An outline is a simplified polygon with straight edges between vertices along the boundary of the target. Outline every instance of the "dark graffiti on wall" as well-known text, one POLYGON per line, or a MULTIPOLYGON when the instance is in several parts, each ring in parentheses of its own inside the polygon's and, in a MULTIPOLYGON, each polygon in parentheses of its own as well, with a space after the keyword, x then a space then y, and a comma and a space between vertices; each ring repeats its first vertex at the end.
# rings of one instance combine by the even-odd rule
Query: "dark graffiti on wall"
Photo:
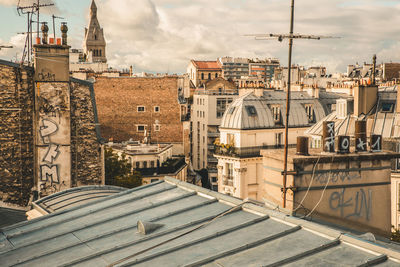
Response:
POLYGON ((368 221, 370 220, 372 211, 372 189, 359 189, 350 193, 346 193, 346 189, 343 188, 338 191, 332 192, 329 198, 329 205, 330 209, 339 213, 341 218, 362 218, 368 221))
POLYGON ((61 163, 56 161, 62 153, 61 149, 61 145, 53 140, 61 132, 60 125, 63 114, 62 112, 68 108, 68 97, 65 92, 66 91, 51 84, 46 84, 43 88, 37 87, 40 94, 38 98, 39 110, 39 133, 41 140, 41 146, 39 150, 40 161, 39 166, 39 186, 41 195, 47 195, 64 189, 67 185, 61 174, 61 163))
POLYGON ((358 180, 361 179, 361 175, 357 172, 341 171, 337 172, 327 172, 319 173, 315 174, 315 181, 319 182, 321 184, 326 184, 329 179, 329 183, 349 182, 354 180, 358 180))

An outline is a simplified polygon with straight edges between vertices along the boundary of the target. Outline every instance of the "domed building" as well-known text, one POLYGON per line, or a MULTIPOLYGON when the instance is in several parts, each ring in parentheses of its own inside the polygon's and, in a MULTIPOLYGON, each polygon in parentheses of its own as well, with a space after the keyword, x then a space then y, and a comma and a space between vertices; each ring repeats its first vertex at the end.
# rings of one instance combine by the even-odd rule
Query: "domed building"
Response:
MULTIPOLYGON (((259 192, 264 183, 263 176, 264 171, 260 150, 265 149, 283 148, 286 112, 286 91, 264 91, 260 96, 252 92, 247 93, 234 100, 224 114, 219 128, 220 134, 220 139, 216 146, 216 152, 215 156, 218 160, 218 191, 227 194, 244 199, 248 197, 254 199, 263 201, 259 192)), ((316 122, 322 119, 331 112, 330 108, 335 99, 331 94, 325 93, 315 98, 304 92, 292 92, 289 119, 289 146, 295 145, 297 137, 316 122)))

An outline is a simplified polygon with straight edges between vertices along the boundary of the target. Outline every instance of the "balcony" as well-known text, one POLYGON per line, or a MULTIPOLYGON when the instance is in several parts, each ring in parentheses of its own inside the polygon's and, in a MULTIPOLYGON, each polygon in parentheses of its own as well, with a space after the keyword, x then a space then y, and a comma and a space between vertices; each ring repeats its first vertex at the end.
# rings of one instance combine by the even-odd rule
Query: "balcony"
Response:
POLYGON ((207 157, 207 162, 212 163, 218 163, 218 159, 217 159, 214 157, 207 157))
POLYGON ((220 133, 216 132, 208 132, 207 135, 209 137, 219 137, 220 135, 220 133))
POLYGON ((230 186, 233 187, 233 176, 229 176, 223 175, 222 180, 222 184, 226 186, 230 186))
POLYGON ((160 167, 142 168, 137 168, 136 170, 140 172, 142 176, 146 177, 147 176, 167 175, 168 174, 172 175, 183 168, 183 167, 187 165, 185 161, 185 158, 173 158, 175 159, 171 159, 167 162, 163 162, 165 163, 161 166, 160 167))
MULTIPOLYGON (((263 149, 275 149, 283 147, 281 146, 270 145, 266 146, 242 147, 238 148, 239 147, 228 146, 224 146, 218 145, 220 146, 215 146, 215 155, 223 156, 227 156, 239 158, 244 158, 259 157, 261 156, 260 151, 263 149)), ((295 143, 290 145, 288 146, 289 148, 294 147, 296 147, 295 143)))

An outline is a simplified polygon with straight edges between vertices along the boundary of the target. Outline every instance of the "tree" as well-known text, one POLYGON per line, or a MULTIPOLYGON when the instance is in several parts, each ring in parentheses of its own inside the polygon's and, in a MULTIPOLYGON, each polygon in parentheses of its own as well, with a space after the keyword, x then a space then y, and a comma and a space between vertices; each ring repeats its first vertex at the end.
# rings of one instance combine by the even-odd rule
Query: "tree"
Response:
POLYGON ((126 154, 122 154, 120 158, 111 148, 105 148, 105 174, 106 184, 109 185, 122 186, 120 187, 133 188, 142 185, 142 181, 140 172, 133 170, 132 172, 132 166, 126 158, 126 154))

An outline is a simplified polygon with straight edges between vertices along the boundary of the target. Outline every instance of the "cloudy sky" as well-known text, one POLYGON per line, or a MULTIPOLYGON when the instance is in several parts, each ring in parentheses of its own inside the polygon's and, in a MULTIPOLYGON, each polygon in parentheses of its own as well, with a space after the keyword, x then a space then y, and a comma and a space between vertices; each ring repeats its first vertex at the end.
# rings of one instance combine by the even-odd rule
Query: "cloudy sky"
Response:
MULTIPOLYGON (((289 32, 290 0, 96 0, 99 20, 106 36, 108 59, 111 66, 117 68, 125 68, 133 64, 135 71, 184 73, 190 59, 213 60, 221 56, 229 56, 259 58, 272 57, 281 59, 281 65, 287 65, 287 42, 279 42, 274 40, 258 41, 242 35, 257 33, 285 33, 289 32)), ((346 65, 371 61, 372 55, 377 54, 378 62, 400 62, 400 0, 297 0, 295 14, 295 33, 340 36, 340 39, 310 40, 296 40, 292 62, 306 66, 317 65, 325 65, 329 72, 345 72, 346 65)), ((0 44, 13 44, 15 49, 4 49, 0 51, 0 59, 14 60, 21 57, 25 37, 16 33, 26 31, 26 16, 18 16, 16 9, 17 0, 0 0, 0 44)), ((90 0, 41 0, 42 3, 55 2, 55 7, 42 10, 44 19, 50 22, 51 13, 64 17, 69 25, 69 43, 75 48, 81 48, 85 26, 88 25, 90 0)), ((21 5, 29 4, 30 0, 21 0, 21 5)))

